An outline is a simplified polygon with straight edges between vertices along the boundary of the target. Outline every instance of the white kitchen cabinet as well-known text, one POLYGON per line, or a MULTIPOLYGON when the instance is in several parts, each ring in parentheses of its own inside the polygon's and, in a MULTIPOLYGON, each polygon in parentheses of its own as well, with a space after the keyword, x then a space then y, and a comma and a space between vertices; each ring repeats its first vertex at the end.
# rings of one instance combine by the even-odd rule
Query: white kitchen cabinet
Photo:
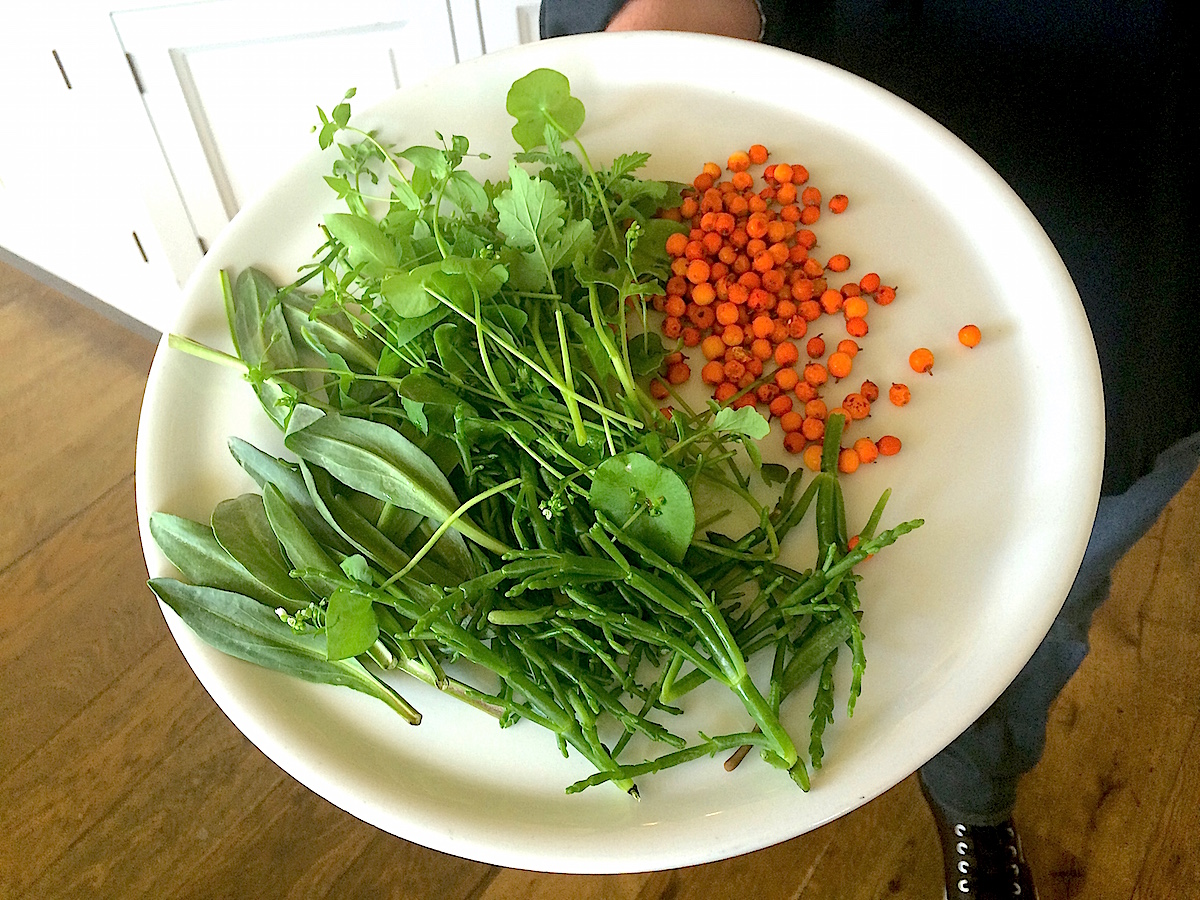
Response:
POLYGON ((538 4, 516 0, 350 0, 337 4, 299 0, 283 4, 270 0, 129 0, 119 9, 109 0, 42 0, 34 9, 0 15, 6 53, 0 55, 0 98, 9 112, 0 128, 0 247, 157 330, 168 329, 180 301, 180 288, 222 228, 239 209, 315 143, 316 107, 335 105, 350 86, 357 89, 354 105, 358 110, 443 66, 536 39, 538 4))
POLYGON ((179 286, 160 245, 157 230, 142 201, 133 175, 163 165, 149 128, 144 122, 115 40, 105 44, 103 28, 87 30, 84 16, 74 20, 79 30, 58 28, 56 23, 69 20, 53 2, 33 13, 3 13, 4 51, 0 55, 0 106, 5 112, 0 125, 0 248, 69 284, 79 294, 97 298, 138 321, 162 329, 178 303, 179 286))

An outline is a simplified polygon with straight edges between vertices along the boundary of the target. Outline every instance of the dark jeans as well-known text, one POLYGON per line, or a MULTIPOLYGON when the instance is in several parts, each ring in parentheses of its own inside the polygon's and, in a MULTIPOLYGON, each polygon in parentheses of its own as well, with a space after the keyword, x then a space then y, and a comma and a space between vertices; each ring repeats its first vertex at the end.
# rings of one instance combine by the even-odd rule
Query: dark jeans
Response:
POLYGON ((1049 711, 1054 700, 1081 663, 1088 650, 1088 630, 1094 611, 1107 597, 1112 569, 1125 553, 1151 528, 1167 504, 1200 465, 1200 431, 1160 453, 1154 468, 1119 495, 1102 496, 1082 564, 1061 611, 1038 650, 998 700, 956 740, 921 769, 920 776, 929 794, 950 812, 953 819, 970 824, 989 824, 1004 820, 1013 807, 1019 777, 1034 766, 1042 754, 1049 711))

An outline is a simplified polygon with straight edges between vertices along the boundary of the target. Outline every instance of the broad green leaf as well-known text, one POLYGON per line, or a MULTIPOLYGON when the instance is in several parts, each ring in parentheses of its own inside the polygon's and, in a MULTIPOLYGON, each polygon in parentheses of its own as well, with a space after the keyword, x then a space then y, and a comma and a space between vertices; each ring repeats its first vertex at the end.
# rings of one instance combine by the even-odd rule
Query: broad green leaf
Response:
POLYGON ((219 503, 213 510, 211 521, 213 533, 222 547, 260 582, 270 590, 301 607, 316 599, 301 582, 291 576, 291 568, 283 555, 278 541, 268 521, 260 495, 249 493, 219 503))
POLYGON ((188 582, 204 584, 246 595, 270 607, 283 606, 292 612, 306 605, 312 598, 294 597, 294 590, 281 594, 262 583, 220 545, 209 525, 161 512, 151 514, 149 523, 151 534, 157 546, 188 582))
POLYGON ((375 372, 379 364, 379 359, 383 348, 381 342, 363 327, 357 330, 346 313, 338 311, 328 311, 314 312, 316 302, 312 296, 296 291, 280 295, 285 319, 291 332, 295 334, 305 334, 308 339, 328 351, 336 354, 362 371, 375 372))
MULTIPOLYGON (((510 187, 495 198, 494 205, 499 215, 499 226, 508 246, 524 252, 529 267, 537 271, 545 284, 553 284, 553 270, 573 259, 595 241, 591 221, 584 219, 566 222, 566 205, 551 181, 531 176, 514 161, 510 165, 510 187)), ((522 272, 522 281, 528 280, 528 273, 522 272)))
POLYGON ((381 294, 395 312, 405 318, 420 318, 429 315, 439 307, 440 303, 439 299, 429 291, 431 279, 442 271, 438 262, 421 265, 407 271, 393 271, 384 278, 381 285, 381 294))
POLYGON ((326 656, 325 634, 297 633, 280 619, 273 610, 248 597, 214 588, 189 585, 172 579, 155 578, 148 583, 158 598, 174 611, 205 643, 231 656, 311 682, 349 687, 381 700, 413 722, 419 721, 420 715, 392 689, 374 677, 355 659, 331 661, 326 656))
POLYGON ((416 371, 404 377, 398 386, 398 390, 402 397, 423 404, 434 404, 446 406, 453 408, 463 401, 458 393, 444 386, 440 381, 421 371, 416 371))
POLYGON ((617 525, 671 562, 680 563, 691 542, 695 528, 695 511, 690 491, 677 473, 640 453, 628 452, 606 459, 596 470, 588 496, 590 507, 606 515, 617 525))
POLYGON ((404 159, 413 164, 415 168, 426 171, 434 180, 439 181, 449 176, 451 170, 449 161, 445 151, 431 146, 416 145, 399 152, 397 156, 404 159))
POLYGON ((450 314, 450 310, 442 306, 438 307, 423 315, 413 318, 407 318, 392 327, 390 339, 394 346, 401 347, 421 336, 427 331, 435 326, 450 314))
POLYGON ((521 167, 514 162, 510 166, 510 188, 499 195, 493 203, 499 215, 499 226, 509 243, 517 248, 531 250, 536 249, 547 236, 560 233, 565 221, 566 206, 553 184, 549 181, 531 176, 521 167))
POLYGON ((571 96, 569 81, 565 75, 549 68, 539 68, 514 82, 506 97, 506 110, 517 120, 512 129, 513 137, 522 148, 528 151, 543 144, 546 126, 550 125, 566 137, 572 137, 584 123, 585 111, 582 102, 571 96))
POLYGON ((295 371, 299 365, 299 360, 286 319, 277 298, 278 291, 271 279, 259 270, 251 268, 242 271, 231 285, 227 273, 221 272, 222 288, 231 335, 237 354, 249 368, 248 376, 266 413, 281 429, 286 426, 298 392, 306 388, 303 375, 295 371))
POLYGON ((374 644, 380 634, 370 598, 341 588, 330 597, 326 617, 326 655, 329 660, 342 660, 357 656, 365 652, 374 644))
POLYGON ((438 325, 434 332, 434 342, 440 363, 447 374, 460 379, 475 371, 470 360, 477 355, 469 343, 468 333, 467 329, 460 329, 457 323, 451 322, 438 325))
POLYGON ((231 437, 228 442, 230 453, 243 469, 265 493, 267 485, 273 485, 279 491, 289 508, 296 514, 306 531, 324 545, 343 555, 352 552, 352 547, 328 524, 314 504, 299 468, 295 463, 289 463, 268 454, 241 438, 231 437))
POLYGON ((655 332, 647 332, 630 339, 628 344, 630 365, 633 374, 638 377, 648 376, 659 371, 663 366, 663 362, 668 352, 661 339, 660 335, 655 332))
MULTIPOLYGON (((389 572, 399 571, 411 561, 411 551, 401 547, 398 542, 403 542, 407 548, 415 542, 419 548, 424 542, 421 522, 426 521, 416 512, 394 508, 385 522, 381 522, 375 514, 365 515, 352 499, 335 492, 333 479, 322 468, 302 464, 305 481, 322 516, 351 546, 389 572)), ((436 553, 421 561, 412 571, 412 578, 428 584, 453 585, 474 575, 473 561, 461 535, 450 529, 435 547, 436 553)))
POLYGON ((378 276, 397 266, 397 255, 395 245, 383 233, 374 220, 350 213, 335 213, 324 216, 324 225, 333 237, 346 248, 349 261, 352 266, 364 266, 366 271, 378 276))
POLYGON ((263 489, 264 509, 271 527, 293 569, 301 573, 300 578, 318 597, 327 598, 340 582, 338 565, 321 544, 310 534, 277 487, 269 482, 263 489))
MULTIPOLYGON (((397 506, 415 511, 439 524, 450 518, 460 505, 447 478, 427 454, 393 428, 385 424, 329 414, 286 436, 285 445, 302 458, 323 468, 344 484, 397 506)), ((464 515, 453 524, 455 529, 493 552, 502 553, 508 551, 504 544, 479 529, 464 515)))
POLYGON ((462 170, 454 170, 448 179, 445 193, 446 197, 463 211, 469 213, 487 210, 489 206, 489 199, 483 185, 469 173, 462 170))

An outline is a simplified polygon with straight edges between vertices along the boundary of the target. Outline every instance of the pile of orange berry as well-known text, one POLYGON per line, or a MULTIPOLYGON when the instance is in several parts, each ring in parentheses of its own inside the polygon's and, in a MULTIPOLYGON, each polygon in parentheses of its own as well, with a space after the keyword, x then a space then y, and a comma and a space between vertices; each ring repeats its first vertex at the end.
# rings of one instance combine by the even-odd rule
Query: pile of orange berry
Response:
MULTIPOLYGON (((847 474, 883 455, 895 455, 902 445, 895 436, 853 438, 852 425, 866 419, 881 392, 869 379, 848 390, 856 356, 869 330, 867 317, 873 305, 885 306, 896 300, 896 287, 884 285, 876 272, 837 285, 851 264, 846 254, 819 255, 814 226, 822 216, 823 198, 819 189, 809 184, 809 171, 802 164, 768 163, 768 149, 758 144, 730 155, 725 168, 707 162, 678 207, 663 215, 691 226, 686 233, 672 234, 665 247, 673 262, 664 293, 651 301, 663 315, 661 328, 665 338, 679 342, 681 349, 668 356, 661 376, 669 384, 680 385, 692 378, 686 350, 698 349, 704 360, 699 374, 717 402, 734 406, 755 405, 781 427, 785 450, 801 456, 808 467, 818 470, 826 420, 833 414, 844 415, 848 444, 839 453, 839 470, 847 474), (750 169, 761 165, 761 185, 750 169)), ((845 212, 850 202, 844 194, 835 194, 824 205, 833 215, 845 212)), ((650 384, 652 394, 662 400, 670 394, 665 384, 657 379, 650 384)))

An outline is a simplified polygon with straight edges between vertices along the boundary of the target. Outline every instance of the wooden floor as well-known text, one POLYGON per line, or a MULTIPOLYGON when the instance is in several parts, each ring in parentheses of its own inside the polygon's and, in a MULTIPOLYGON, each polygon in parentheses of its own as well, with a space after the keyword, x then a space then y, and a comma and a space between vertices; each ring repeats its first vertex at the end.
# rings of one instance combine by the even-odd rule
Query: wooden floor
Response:
MULTIPOLYGON (((22 898, 258 898, 419 898, 431 900, 622 900, 942 897, 932 821, 912 777, 867 806, 813 833, 749 856, 685 870, 610 877, 571 877, 533 874, 452 858, 379 832, 315 797, 276 768, 229 724, 185 665, 147 588, 134 511, 134 444, 139 404, 154 346, 12 269, 0 266, 0 355, 5 375, 0 426, 0 899, 22 898)), ((1200 727, 1200 482, 1196 478, 1121 565, 1111 598, 1093 623, 1093 652, 1054 708, 1046 757, 1022 785, 1018 818, 1043 898, 1194 898, 1200 896, 1200 727)))

